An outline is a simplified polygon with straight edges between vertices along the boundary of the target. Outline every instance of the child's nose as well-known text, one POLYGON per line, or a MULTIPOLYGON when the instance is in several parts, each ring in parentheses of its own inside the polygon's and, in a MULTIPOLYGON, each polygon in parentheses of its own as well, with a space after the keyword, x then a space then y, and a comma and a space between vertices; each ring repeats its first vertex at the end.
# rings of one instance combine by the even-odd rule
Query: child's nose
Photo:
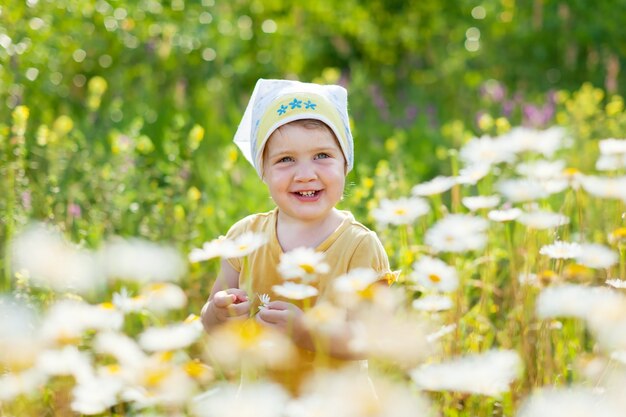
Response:
POLYGON ((316 179, 316 175, 315 170, 312 164, 306 163, 300 163, 296 168, 294 179, 300 182, 306 182, 311 181, 316 179))

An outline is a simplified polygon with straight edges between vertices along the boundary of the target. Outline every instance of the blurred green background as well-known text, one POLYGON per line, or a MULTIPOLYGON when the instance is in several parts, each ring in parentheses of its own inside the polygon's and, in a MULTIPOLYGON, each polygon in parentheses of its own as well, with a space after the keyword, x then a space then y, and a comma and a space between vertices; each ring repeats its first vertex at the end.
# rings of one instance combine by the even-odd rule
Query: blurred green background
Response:
MULTIPOLYGON (((541 128, 554 123, 556 90, 576 91, 586 81, 610 94, 622 94, 626 35, 621 14, 625 1, 589 2, 580 0, 338 1, 233 0, 163 1, 9 0, 0 7, 0 223, 3 250, 11 236, 32 218, 58 225, 74 242, 93 247, 110 235, 135 236, 174 243, 184 252, 224 233, 237 218, 273 206, 253 170, 230 143, 257 78, 287 78, 344 85, 348 90, 356 144, 356 166, 350 177, 344 205, 367 224, 367 202, 375 200, 374 177, 385 176, 391 186, 377 191, 396 197, 410 185, 392 179, 403 178, 416 183, 450 171, 445 149, 462 145, 469 136, 482 134, 477 121, 483 116, 541 128)), ((1 264, 6 286, 10 281, 6 255, 1 264)))

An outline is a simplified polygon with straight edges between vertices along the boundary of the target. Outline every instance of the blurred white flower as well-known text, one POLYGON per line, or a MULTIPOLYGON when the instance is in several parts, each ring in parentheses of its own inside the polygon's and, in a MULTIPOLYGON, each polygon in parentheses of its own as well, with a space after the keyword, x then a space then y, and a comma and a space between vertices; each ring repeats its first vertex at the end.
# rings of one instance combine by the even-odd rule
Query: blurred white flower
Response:
POLYGON ((485 233, 488 225, 487 221, 482 218, 469 215, 453 214, 443 218, 433 225, 425 234, 425 243, 434 249, 441 252, 461 252, 481 249, 486 245, 487 238, 485 233))
POLYGON ((317 275, 328 273, 330 267, 324 260, 325 256, 324 253, 315 251, 313 248, 300 247, 285 253, 281 253, 278 269, 279 272, 284 279, 291 280, 300 278, 307 282, 314 280, 317 275))
POLYGON ((613 171, 622 169, 626 167, 626 155, 622 154, 612 154, 608 155, 600 155, 596 162, 595 167, 598 171, 613 171))
POLYGON ((304 313, 303 321, 306 327, 312 332, 326 334, 331 334, 336 331, 344 331, 346 324, 347 312, 345 308, 338 307, 329 302, 322 301, 317 303, 311 308, 306 310, 304 313))
POLYGON ((499 181, 496 185, 496 187, 501 194, 509 201, 514 203, 521 202, 533 201, 547 197, 549 194, 540 182, 531 179, 524 178, 520 179, 512 179, 499 181))
POLYGON ((618 262, 619 258, 618 253, 603 245, 599 244, 582 244, 580 254, 576 257, 576 261, 580 264, 593 268, 609 268, 618 262))
POLYGON ((606 155, 626 155, 626 139, 621 139, 610 138, 604 139, 599 141, 599 149, 601 154, 606 155))
POLYGON ((616 177, 583 176, 580 179, 580 180, 582 186, 585 191, 594 196, 602 198, 620 199, 626 203, 626 176, 616 177))
POLYGON ((223 236, 222 236, 209 242, 205 242, 201 248, 193 248, 188 257, 190 262, 198 262, 203 261, 217 257, 222 257, 226 253, 231 252, 234 247, 233 241, 227 239, 223 236))
POLYGON ((74 344, 78 342, 86 330, 117 330, 122 327, 124 316, 111 305, 104 304, 98 305, 91 305, 81 301, 69 300, 64 300, 56 303, 48 310, 42 322, 41 331, 42 338, 49 343, 61 345, 68 344, 74 344))
POLYGON ((569 146, 570 141, 564 128, 558 127, 551 127, 545 130, 540 130, 523 127, 516 127, 498 138, 502 141, 502 146, 508 147, 516 153, 529 152, 539 153, 548 158, 552 157, 557 150, 569 146))
POLYGON ((107 331, 98 334, 95 339, 93 347, 95 352, 113 356, 124 368, 134 368, 146 359, 146 355, 135 341, 135 340, 122 333, 107 331))
POLYGON ((548 287, 541 291, 536 302, 536 309, 538 316, 542 318, 573 317, 584 319, 589 319, 596 314, 596 309, 600 306, 608 308, 612 306, 618 310, 624 301, 624 298, 617 292, 605 287, 589 287, 581 285, 569 284, 563 284, 556 286, 548 287))
POLYGON ((21 372, 8 372, 0 375, 0 401, 5 401, 9 402, 18 396, 24 394, 31 394, 36 392, 41 389, 41 386, 45 384, 48 378, 47 375, 37 368, 31 368, 21 372))
POLYGON ((544 388, 534 393, 525 399, 520 407, 517 417, 589 417, 593 416, 612 417, 620 417, 624 415, 624 410, 613 403, 609 397, 589 388, 575 387, 573 388, 544 388))
POLYGON ((469 165, 460 169, 459 174, 456 179, 458 184, 474 185, 480 180, 485 177, 489 173, 491 169, 491 165, 487 163, 477 162, 469 165))
POLYGON ((258 382, 239 386, 238 384, 225 384, 218 386, 211 391, 198 396, 192 403, 191 408, 194 416, 201 417, 229 417, 233 416, 242 417, 283 417, 285 408, 290 395, 280 386, 272 383, 258 382))
POLYGON ((139 345, 145 350, 151 352, 176 350, 187 347, 196 341, 202 334, 202 330, 190 323, 179 323, 170 325, 163 327, 152 327, 148 328, 139 335, 139 345))
POLYGON ((0 367, 10 370, 20 370, 29 368, 35 363, 37 356, 42 348, 38 319, 33 310, 20 301, 7 297, 0 297, 0 367))
POLYGON ((491 195, 489 196, 470 196, 462 198, 462 204, 466 207, 471 211, 476 211, 482 209, 492 208, 498 205, 500 201, 500 197, 497 195, 491 195))
POLYGON ((379 273, 370 268, 356 268, 340 276, 333 280, 332 287, 334 295, 341 305, 346 306, 355 306, 362 298, 366 298, 370 295, 367 291, 371 285, 378 281, 380 277, 379 273))
POLYGON ((439 259, 428 256, 423 256, 415 262, 412 267, 413 270, 409 276, 411 282, 418 285, 427 290, 432 290, 444 292, 449 292, 453 291, 458 287, 459 281, 456 269, 439 259))
POLYGON ((516 172, 522 176, 529 178, 540 180, 546 180, 550 179, 561 178, 566 165, 565 161, 561 160, 556 160, 552 161, 546 160, 535 160, 537 161, 519 163, 516 168, 516 172))
POLYGON ((77 347, 73 346, 66 346, 58 350, 48 350, 44 351, 39 355, 36 367, 44 373, 51 376, 72 375, 79 384, 93 378, 94 374, 91 358, 85 352, 79 351, 77 347))
POLYGON ((510 209, 496 210, 490 210, 487 217, 491 220, 497 222, 506 222, 515 220, 523 214, 522 210, 518 208, 508 208, 510 209))
POLYGON ((122 382, 116 378, 111 378, 95 377, 79 383, 72 388, 72 393, 73 399, 70 406, 73 411, 86 415, 93 415, 103 413, 111 407, 118 403, 118 395, 121 391, 123 387, 122 382))
POLYGON ((540 230, 555 228, 569 223, 569 219, 567 216, 557 213, 541 210, 535 210, 523 213, 515 220, 530 228, 540 230))
POLYGON ((46 286, 58 291, 72 290, 82 293, 95 289, 103 283, 102 275, 100 274, 96 257, 90 251, 79 249, 68 242, 59 232, 41 224, 33 224, 17 235, 10 243, 14 271, 20 271, 26 275, 35 283, 46 286))
POLYGON ((147 285, 142 288, 139 298, 142 302, 144 307, 151 311, 162 312, 170 310, 179 309, 185 307, 187 303, 187 297, 185 293, 178 285, 171 283, 157 283, 147 285))
POLYGON ((253 367, 275 369, 287 369, 293 366, 296 350, 292 342, 288 336, 260 324, 253 320, 237 321, 228 322, 214 329, 209 335, 206 345, 206 355, 209 363, 217 363, 227 371, 239 368, 244 358, 247 365, 253 367))
POLYGON ((164 281, 176 281, 186 273, 186 266, 183 258, 174 248, 139 239, 126 239, 116 238, 108 241, 101 249, 99 254, 102 267, 106 272, 107 277, 111 280, 116 279, 121 279, 139 282, 164 281))
POLYGON ((410 224, 414 223, 416 219, 428 213, 430 208, 427 202, 423 199, 419 197, 413 197, 409 198, 402 198, 395 200, 384 199, 380 201, 380 206, 372 210, 371 214, 378 224, 382 226, 387 225, 397 225, 410 224))
POLYGON ((492 350, 484 353, 469 355, 439 364, 427 364, 414 369, 410 374, 413 381, 422 389, 433 391, 448 391, 481 394, 489 396, 498 396, 503 393, 509 391, 511 383, 519 377, 522 369, 522 361, 517 352, 510 350, 492 350))
POLYGON ((345 369, 338 371, 317 373, 303 388, 304 393, 291 401, 286 410, 285 417, 318 417, 322 416, 345 417, 413 417, 417 416, 428 417, 436 416, 428 399, 423 395, 414 393, 407 386, 376 376, 368 379, 367 372, 361 372, 357 369, 345 369))
POLYGON ((431 330, 431 325, 417 312, 407 311, 400 314, 396 311, 387 311, 375 305, 371 308, 360 311, 357 317, 351 320, 353 336, 349 343, 349 347, 352 352, 372 358, 380 359, 391 362, 404 368, 414 366, 432 353, 432 347, 426 339, 431 330))
POLYGON ((411 191, 412 195, 419 196, 428 196, 433 195, 440 194, 452 188, 457 182, 455 177, 438 176, 430 180, 419 184, 418 184, 413 187, 411 191))
POLYGON ((415 309, 420 311, 433 312, 443 311, 451 309, 453 305, 452 299, 448 296, 442 295, 427 295, 421 297, 417 299, 412 302, 412 307, 415 309))
POLYGON ((541 255, 545 255, 553 259, 570 259, 577 258, 581 254, 582 250, 581 245, 575 242, 556 241, 552 244, 542 246, 539 252, 541 255))
POLYGON ((626 280, 616 279, 609 279, 604 282, 608 285, 615 288, 622 289, 626 288, 626 280))
POLYGON ((519 284, 526 285, 537 287, 539 286, 539 278, 537 274, 533 273, 520 273, 518 277, 519 284))
POLYGON ((272 286, 272 289, 275 294, 282 297, 294 300, 302 300, 308 298, 314 297, 318 294, 318 290, 314 287, 307 284, 298 283, 292 282, 287 281, 282 284, 272 286))
POLYGON ((117 292, 112 295, 112 303, 115 307, 117 309, 123 313, 135 312, 140 311, 143 307, 144 309, 145 301, 144 297, 140 296, 131 297, 127 290, 124 286, 119 293, 117 292))
POLYGON ((494 165, 503 162, 511 163, 516 159, 515 154, 513 149, 501 140, 486 135, 479 138, 473 138, 460 149, 460 159, 467 165, 481 165, 485 164, 494 165))
POLYGON ((246 232, 237 237, 232 240, 232 248, 224 253, 222 257, 229 258, 243 257, 248 255, 267 243, 268 241, 268 236, 260 233, 250 232, 246 232))
POLYGON ((427 335, 426 339, 429 343, 433 343, 445 336, 452 333, 457 327, 457 325, 453 323, 453 324, 443 326, 436 331, 427 335))

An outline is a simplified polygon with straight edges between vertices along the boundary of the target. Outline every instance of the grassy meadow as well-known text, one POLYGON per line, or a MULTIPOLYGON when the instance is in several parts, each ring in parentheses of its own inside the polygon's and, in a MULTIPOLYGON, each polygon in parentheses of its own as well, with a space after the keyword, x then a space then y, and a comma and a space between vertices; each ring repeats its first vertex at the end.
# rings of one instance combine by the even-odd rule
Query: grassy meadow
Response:
MULTIPOLYGON (((606 7, 538 1, 527 7, 511 1, 459 2, 321 2, 299 6, 287 1, 57 1, 29 0, 0 7, 0 416, 378 416, 507 417, 622 416, 626 405, 626 126, 619 18, 606 7), (372 271, 362 270, 336 279, 331 298, 306 310, 306 323, 319 341, 349 320, 355 335, 350 347, 368 357, 368 378, 351 368, 328 370, 323 364, 297 397, 267 379, 268 371, 289 369, 294 347, 289 339, 245 320, 205 333, 197 318, 218 272, 220 256, 246 255, 263 241, 227 242, 219 239, 238 218, 274 207, 267 191, 231 140, 258 77, 336 83, 347 87, 357 156, 340 206, 379 234, 396 275, 388 287, 373 284, 372 271)), ((311 254, 289 266, 308 271, 320 262, 311 254)))

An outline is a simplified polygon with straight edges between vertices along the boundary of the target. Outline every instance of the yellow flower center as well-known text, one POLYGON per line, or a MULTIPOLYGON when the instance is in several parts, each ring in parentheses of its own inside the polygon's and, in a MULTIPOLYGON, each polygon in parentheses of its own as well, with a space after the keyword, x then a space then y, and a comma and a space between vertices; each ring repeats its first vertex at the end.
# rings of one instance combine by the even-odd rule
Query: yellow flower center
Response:
POLYGON ((315 268, 311 265, 307 264, 300 264, 299 266, 305 273, 310 274, 314 273, 315 272, 315 268))
POLYGON ((394 210, 394 214, 400 216, 405 215, 407 212, 408 211, 404 208, 397 208, 394 210))
POLYGON ((263 328, 253 320, 247 320, 238 325, 237 333, 239 337, 239 342, 240 346, 244 348, 248 348, 254 345, 258 342, 261 337, 263 333, 263 328))
POLYGON ((442 278, 435 274, 429 274, 429 276, 428 277, 431 282, 435 283, 435 284, 440 282, 442 278))

